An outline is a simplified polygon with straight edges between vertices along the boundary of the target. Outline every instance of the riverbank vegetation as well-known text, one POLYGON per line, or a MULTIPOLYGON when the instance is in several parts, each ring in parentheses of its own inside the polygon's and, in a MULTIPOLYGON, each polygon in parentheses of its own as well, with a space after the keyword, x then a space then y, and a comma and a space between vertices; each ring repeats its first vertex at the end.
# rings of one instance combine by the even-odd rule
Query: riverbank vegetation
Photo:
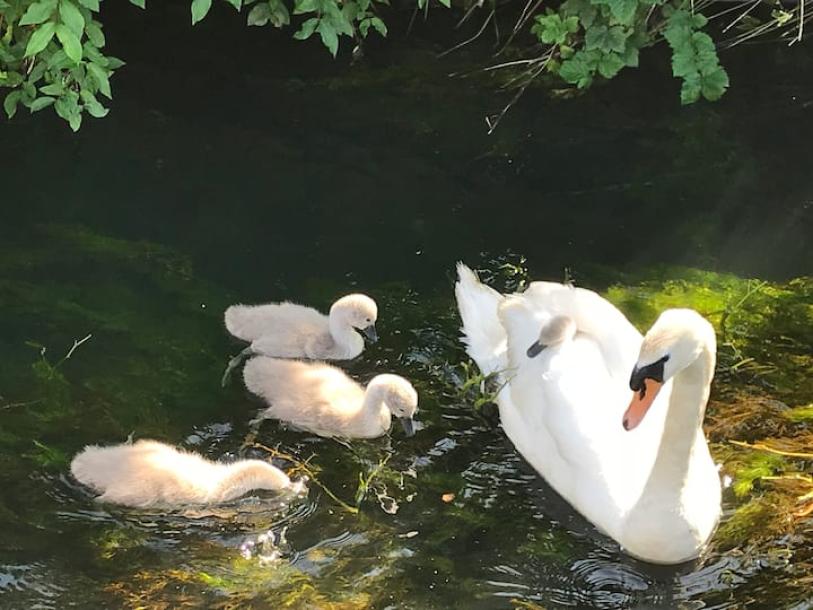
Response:
MULTIPOLYGON (((408 19, 410 28, 417 18, 430 19, 435 10, 453 11, 458 27, 449 30, 448 53, 483 37, 492 36, 494 52, 472 70, 502 71, 501 87, 515 92, 501 114, 489 121, 490 130, 531 83, 543 82, 562 95, 589 88, 596 81, 612 79, 624 69, 638 67, 640 52, 663 42, 671 49, 671 73, 680 83, 680 101, 684 104, 719 99, 729 87, 729 77, 718 56, 718 51, 762 36, 790 45, 803 39, 806 22, 813 16, 813 0, 774 4, 736 0, 568 0, 550 4, 537 0, 417 0, 391 6, 389 0, 215 0, 238 11, 248 26, 283 30, 298 40, 318 39, 333 57, 356 59, 363 54, 365 42, 371 36, 389 36, 388 24, 408 19)), ((34 113, 51 107, 76 132, 85 117, 101 118, 107 115, 113 95, 112 78, 126 63, 108 52, 103 23, 106 13, 100 0, 0 0, 0 85, 5 113, 10 119, 22 108, 34 113)), ((193 25, 205 19, 212 9, 212 0, 192 0, 188 16, 193 25)), ((150 10, 144 0, 128 0, 136 8, 150 10)))

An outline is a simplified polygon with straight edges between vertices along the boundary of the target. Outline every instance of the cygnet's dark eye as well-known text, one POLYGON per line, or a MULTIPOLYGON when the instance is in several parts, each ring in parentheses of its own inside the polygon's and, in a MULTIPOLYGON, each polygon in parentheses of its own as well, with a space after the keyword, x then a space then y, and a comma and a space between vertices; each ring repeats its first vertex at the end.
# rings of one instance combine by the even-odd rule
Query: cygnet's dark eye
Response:
POLYGON ((372 322, 371 318, 366 318, 366 321, 368 324, 372 322))

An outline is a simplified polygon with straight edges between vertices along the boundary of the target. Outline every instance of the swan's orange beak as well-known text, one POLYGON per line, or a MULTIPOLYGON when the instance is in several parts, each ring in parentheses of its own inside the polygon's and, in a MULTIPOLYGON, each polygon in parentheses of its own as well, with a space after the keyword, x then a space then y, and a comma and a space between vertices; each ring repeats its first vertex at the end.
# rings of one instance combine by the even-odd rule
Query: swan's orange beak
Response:
POLYGON ((635 392, 630 404, 623 417, 623 426, 628 431, 633 429, 639 425, 654 401, 663 384, 650 378, 643 379, 643 386, 642 390, 635 392))

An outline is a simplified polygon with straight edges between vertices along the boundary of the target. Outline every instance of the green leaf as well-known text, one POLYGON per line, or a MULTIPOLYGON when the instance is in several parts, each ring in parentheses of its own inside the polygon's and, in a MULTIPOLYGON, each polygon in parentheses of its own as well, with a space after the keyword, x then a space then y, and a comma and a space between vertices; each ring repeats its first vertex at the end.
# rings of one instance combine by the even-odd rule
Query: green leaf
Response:
POLYGON ((338 35, 333 25, 324 20, 321 20, 316 30, 319 32, 322 42, 334 58, 336 57, 338 49, 338 35))
POLYGON ((108 75, 106 71, 101 67, 94 63, 88 63, 87 66, 88 72, 91 74, 98 85, 99 91, 104 95, 110 99, 112 99, 112 95, 108 75))
POLYGON ((342 5, 341 13, 348 22, 355 22, 359 13, 359 9, 357 4, 351 0, 346 0, 342 5))
POLYGON ((710 101, 715 101, 721 98, 729 86, 729 78, 725 70, 721 66, 715 71, 707 74, 703 74, 701 78, 702 83, 701 88, 702 94, 704 98, 710 101))
POLYGON ((247 17, 247 26, 264 26, 269 22, 271 15, 271 10, 269 4, 261 3, 252 8, 247 17))
POLYGON ((316 0, 295 0, 293 14, 296 15, 312 12, 316 12, 318 8, 316 0))
POLYGON ((439 0, 440 4, 441 4, 447 8, 451 8, 451 0, 439 0))
POLYGON ((36 99, 30 104, 29 108, 32 114, 33 113, 43 109, 48 106, 52 105, 55 101, 54 97, 47 96, 43 96, 36 99))
POLYGON ((145 9, 145 0, 129 0, 131 4, 132 4, 142 9, 145 9))
POLYGON ((578 17, 580 23, 585 29, 590 28, 593 24, 598 11, 596 7, 591 4, 589 0, 566 0, 561 6, 561 10, 564 15, 578 17))
POLYGON ((56 28, 56 24, 51 21, 41 25, 34 31, 29 39, 25 52, 25 57, 29 57, 35 55, 45 49, 45 48, 53 38, 56 28))
POLYGON ((371 23, 369 17, 361 21, 358 26, 359 31, 363 37, 367 38, 366 37, 368 33, 371 23))
POLYGON ((77 0, 80 4, 91 11, 98 12, 100 8, 99 4, 99 0, 77 0))
POLYGON ((695 55, 691 46, 685 46, 673 53, 672 58, 672 70, 673 76, 684 78, 688 76, 698 74, 698 69, 695 60, 695 55))
POLYGON ((118 58, 111 56, 106 56, 107 62, 107 67, 111 70, 115 70, 127 64, 126 62, 118 58))
POLYGON ((372 26, 382 37, 386 37, 388 32, 387 28, 384 22, 380 18, 376 17, 373 17, 369 20, 372 26))
POLYGON ((598 63, 598 72, 605 78, 609 79, 614 77, 624 66, 624 62, 618 54, 610 52, 602 56, 598 63))
POLYGON ((88 40, 83 46, 84 56, 89 62, 95 63, 102 67, 108 67, 110 61, 108 57, 104 55, 88 40))
POLYGON ((621 56, 625 66, 630 67, 638 67, 639 63, 639 48, 631 44, 628 44, 625 49, 621 56))
POLYGON ((681 103, 685 105, 693 103, 699 99, 701 91, 701 86, 699 74, 694 74, 684 79, 681 89, 681 103))
POLYGON ((593 5, 604 5, 608 6, 613 17, 620 23, 624 25, 631 25, 639 4, 638 0, 592 0, 593 5))
POLYGON ((575 54, 569 59, 563 61, 559 70, 559 74, 562 79, 569 83, 577 85, 577 87, 582 88, 589 86, 592 81, 594 71, 591 65, 591 61, 586 52, 580 51, 575 54))
POLYGON ((242 0, 228 0, 226 1, 230 4, 239 12, 242 7, 242 0))
POLYGON ((81 126, 82 116, 81 112, 76 114, 72 115, 68 118, 69 125, 73 132, 77 132, 81 126))
POLYGON ((703 74, 709 74, 719 69, 719 60, 713 40, 708 34, 701 32, 697 32, 692 35, 692 43, 695 49, 697 69, 703 74))
POLYGON ((103 118, 109 113, 109 109, 105 108, 89 90, 82 90, 80 96, 84 104, 84 108, 93 118, 103 118))
POLYGON ((624 31, 620 26, 615 26, 608 28, 605 26, 598 26, 587 29, 585 40, 585 48, 589 50, 595 49, 607 52, 613 51, 619 53, 624 51, 627 36, 624 31))
POLYGON ((46 86, 40 88, 40 92, 46 95, 59 96, 65 91, 65 87, 60 83, 53 83, 46 86))
POLYGON ((74 115, 80 113, 80 109, 78 105, 78 94, 72 91, 70 91, 56 100, 55 106, 55 110, 60 117, 67 121, 74 115))
POLYGON ((15 87, 19 85, 23 82, 24 78, 20 73, 14 71, 6 72, 2 79, 0 79, 0 86, 9 87, 15 87))
POLYGON ((42 0, 42 1, 31 4, 19 22, 19 26, 34 25, 42 23, 51 17, 57 6, 56 0, 42 0))
POLYGON ((85 27, 85 21, 79 9, 69 0, 60 0, 59 5, 59 13, 61 22, 69 28, 73 32, 77 39, 81 38, 85 27))
POLYGON ((275 27, 280 28, 286 25, 290 24, 290 15, 286 6, 282 0, 268 0, 268 6, 270 10, 270 21, 275 27))
POLYGON ((212 0, 192 0, 191 7, 192 24, 194 25, 202 20, 208 13, 211 7, 212 0))
POLYGON ((81 60, 83 55, 82 46, 79 39, 73 31, 64 24, 60 24, 56 26, 56 35, 62 45, 64 50, 67 55, 73 62, 78 64, 81 60))
POLYGON ((319 22, 319 18, 311 18, 303 22, 299 30, 294 34, 294 38, 300 40, 304 40, 310 37, 316 29, 319 22))
POLYGON ((9 119, 13 118, 16 113, 17 105, 21 98, 22 92, 18 90, 14 90, 7 94, 4 100, 3 106, 6 113, 9 119))
POLYGON ((558 14, 554 13, 546 15, 538 15, 536 18, 536 24, 530 29, 539 39, 542 43, 559 45, 565 43, 568 33, 567 27, 558 14))
POLYGON ((570 33, 576 33, 579 28, 579 19, 576 15, 565 18, 564 23, 566 30, 570 33))
POLYGON ((98 48, 104 47, 106 43, 105 37, 99 24, 95 22, 91 22, 86 25, 85 32, 88 38, 93 45, 98 48))

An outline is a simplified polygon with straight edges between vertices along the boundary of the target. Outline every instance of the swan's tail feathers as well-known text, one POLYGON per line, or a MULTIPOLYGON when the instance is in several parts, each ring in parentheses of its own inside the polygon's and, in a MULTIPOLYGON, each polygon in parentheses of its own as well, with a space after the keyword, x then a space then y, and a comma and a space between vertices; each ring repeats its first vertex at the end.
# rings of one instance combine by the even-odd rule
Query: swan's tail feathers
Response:
POLYGON ((461 262, 457 264, 458 279, 455 286, 455 294, 462 321, 463 342, 466 346, 466 352, 477 364, 483 374, 495 373, 504 367, 504 361, 506 346, 506 336, 497 316, 498 305, 504 298, 500 293, 481 283, 473 271, 461 262))

